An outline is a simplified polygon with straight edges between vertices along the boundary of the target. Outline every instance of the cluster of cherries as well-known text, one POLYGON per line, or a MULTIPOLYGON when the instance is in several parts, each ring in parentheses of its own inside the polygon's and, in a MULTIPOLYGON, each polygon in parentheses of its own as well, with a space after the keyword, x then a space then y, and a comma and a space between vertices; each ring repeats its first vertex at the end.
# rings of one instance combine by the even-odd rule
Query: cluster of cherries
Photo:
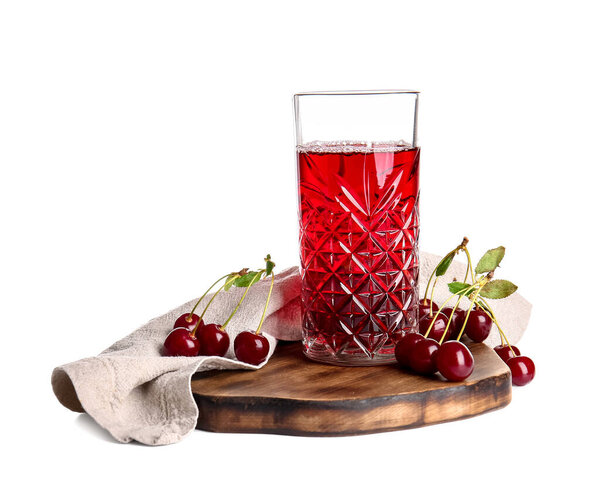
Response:
MULTIPOLYGON (((164 354, 168 356, 225 356, 230 346, 230 337, 222 325, 211 323, 207 324, 197 315, 193 313, 185 313, 176 320, 172 329, 164 343, 164 354)), ((263 335, 254 331, 249 330, 238 333, 234 341, 234 350, 236 358, 240 361, 255 365, 262 363, 267 357, 269 350, 269 342, 263 335)))
MULTIPOLYGON (((531 358, 521 355, 517 347, 509 344, 492 311, 477 304, 469 311, 455 307, 444 307, 440 310, 438 305, 432 300, 425 298, 419 302, 419 333, 409 333, 400 338, 395 347, 395 356, 401 367, 406 368, 423 375, 432 375, 437 372, 450 381, 463 381, 472 374, 474 367, 474 358, 467 346, 459 340, 463 334, 474 342, 482 342, 488 338, 495 322, 502 337, 502 344, 494 347, 494 351, 508 366, 511 372, 513 385, 522 386, 528 384, 535 377, 535 366, 531 358)), ((466 251, 469 262, 468 272, 472 265, 466 246, 468 239, 464 238, 462 243, 439 263, 432 275, 440 276, 444 274, 454 256, 459 250, 466 251)), ((504 256, 504 247, 487 252, 492 254, 502 248, 498 262, 504 256)), ((493 271, 485 279, 491 279, 493 271)))
POLYGON ((210 304, 217 294, 237 279, 247 274, 247 269, 226 276, 220 279, 227 278, 226 282, 213 296, 200 316, 193 312, 212 287, 212 285, 207 291, 197 302, 191 312, 179 316, 175 322, 172 329, 164 342, 163 354, 167 356, 225 356, 230 346, 231 341, 230 336, 225 328, 243 301, 250 287, 264 274, 272 274, 271 285, 261 320, 256 331, 250 330, 242 331, 235 336, 234 343, 234 352, 237 359, 242 362, 254 365, 258 365, 265 361, 269 352, 269 343, 266 337, 260 333, 272 291, 274 280, 272 269, 274 265, 268 256, 269 261, 268 270, 264 269, 253 273, 256 278, 242 286, 247 286, 246 290, 234 310, 229 317, 223 324, 205 323, 203 317, 210 304))
MULTIPOLYGON (((431 300, 421 299, 419 306, 420 317, 419 326, 419 333, 408 333, 397 342, 395 352, 398 363, 402 366, 423 375, 431 375, 438 372, 449 381, 462 381, 470 376, 474 368, 474 358, 467 346, 458 339, 464 323, 464 333, 474 342, 483 342, 490 334, 493 322, 489 315, 481 308, 472 309, 465 323, 466 311, 457 307, 452 315, 453 307, 446 307, 439 311, 438 305, 431 300), (445 337, 443 336, 449 322, 450 324, 445 337)), ((530 382, 535 376, 535 365, 529 357, 521 356, 518 347, 504 343, 493 348, 499 357, 508 365, 511 371, 513 385, 522 386, 530 382)))

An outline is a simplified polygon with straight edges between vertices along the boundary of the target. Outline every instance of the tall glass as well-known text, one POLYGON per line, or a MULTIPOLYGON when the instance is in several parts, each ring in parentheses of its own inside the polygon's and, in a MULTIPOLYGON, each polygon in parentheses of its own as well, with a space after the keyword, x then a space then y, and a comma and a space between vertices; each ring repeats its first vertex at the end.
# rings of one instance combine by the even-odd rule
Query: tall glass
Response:
POLYGON ((418 318, 419 154, 416 135, 418 92, 401 90, 381 91, 312 92, 295 94, 294 98, 299 199, 300 245, 302 290, 303 346, 306 356, 314 361, 351 366, 393 363, 395 342, 405 333, 417 331, 418 318))

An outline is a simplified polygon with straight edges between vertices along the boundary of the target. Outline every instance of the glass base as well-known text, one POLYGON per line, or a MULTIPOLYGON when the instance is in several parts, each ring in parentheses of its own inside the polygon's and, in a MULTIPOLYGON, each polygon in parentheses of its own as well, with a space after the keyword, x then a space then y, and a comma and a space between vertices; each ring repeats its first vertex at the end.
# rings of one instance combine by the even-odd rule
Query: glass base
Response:
POLYGON ((377 353, 370 356, 363 351, 358 349, 354 352, 347 349, 342 352, 334 353, 327 345, 316 342, 312 342, 309 348, 306 339, 303 343, 303 351, 306 357, 314 361, 322 363, 340 366, 371 366, 392 364, 396 363, 394 351, 394 346, 381 348, 377 353))

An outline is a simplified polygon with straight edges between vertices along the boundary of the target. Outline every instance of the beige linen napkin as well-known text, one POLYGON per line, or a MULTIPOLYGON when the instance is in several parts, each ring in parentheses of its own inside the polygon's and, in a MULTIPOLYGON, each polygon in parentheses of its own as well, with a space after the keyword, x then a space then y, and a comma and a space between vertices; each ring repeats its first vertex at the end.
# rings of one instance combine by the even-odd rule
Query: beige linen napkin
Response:
MULTIPOLYGON (((160 354, 163 343, 177 317, 191 310, 195 299, 150 321, 97 356, 84 359, 54 368, 51 380, 55 395, 64 406, 75 412, 86 412, 101 426, 120 442, 136 441, 151 445, 171 444, 180 440, 194 429, 198 418, 198 410, 191 393, 190 380, 194 373, 208 370, 251 369, 260 368, 234 360, 232 344, 225 358, 213 357, 164 357, 160 354)), ((264 332, 270 343, 270 357, 278 340, 297 340, 301 339, 300 280, 297 268, 290 268, 277 275, 264 326, 264 332)), ((508 298, 495 302, 495 312, 512 343, 521 338, 529 318, 531 305, 521 297, 515 294, 508 298)), ((257 328, 271 280, 267 279, 255 284, 250 290, 245 301, 227 329, 234 336, 246 328, 257 328)), ((214 301, 205 317, 207 322, 221 322, 235 306, 244 290, 233 287, 229 292, 220 294, 214 301)), ((455 262, 436 290, 436 302, 447 296, 446 283, 455 276, 460 280, 464 275, 465 265, 455 262)), ((423 294, 426 279, 439 260, 438 256, 421 252, 421 272, 420 287, 423 294)), ((495 331, 487 342, 493 345, 498 343, 498 335, 495 331)), ((203 304, 210 300, 210 295, 204 299, 203 304)))

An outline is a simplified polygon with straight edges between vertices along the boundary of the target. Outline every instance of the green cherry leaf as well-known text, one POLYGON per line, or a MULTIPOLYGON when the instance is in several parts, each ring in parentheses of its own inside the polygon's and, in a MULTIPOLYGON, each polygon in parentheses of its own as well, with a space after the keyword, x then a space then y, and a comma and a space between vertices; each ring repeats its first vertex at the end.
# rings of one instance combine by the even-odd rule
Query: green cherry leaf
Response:
POLYGON ((259 281, 262 271, 251 271, 246 274, 237 278, 237 279, 233 281, 233 285, 237 287, 247 287, 259 281))
POLYGON ((237 274, 239 273, 231 273, 226 279, 225 284, 223 289, 224 291, 228 291, 233 285, 235 280, 234 278, 239 275, 237 274))
POLYGON ((447 284, 450 292, 453 294, 457 294, 465 295, 468 289, 472 287, 473 285, 467 283, 459 282, 452 282, 447 284))
POLYGON ((518 287, 509 281, 500 279, 490 281, 483 286, 480 292, 481 296, 491 299, 501 299, 509 296, 515 292, 518 287))
POLYGON ((275 266, 275 264, 271 259, 271 255, 269 254, 268 253, 265 259, 266 263, 266 267, 265 272, 266 270, 266 276, 268 276, 272 273, 275 266))
POLYGON ((505 254, 505 247, 501 246, 494 249, 488 250, 482 257, 479 261, 477 265, 475 270, 476 274, 481 274, 490 272, 495 270, 498 266, 502 260, 505 254))
POLYGON ((452 252, 442 259, 436 268, 436 269, 435 273, 436 277, 443 276, 447 271, 454 258, 456 252, 452 252))

